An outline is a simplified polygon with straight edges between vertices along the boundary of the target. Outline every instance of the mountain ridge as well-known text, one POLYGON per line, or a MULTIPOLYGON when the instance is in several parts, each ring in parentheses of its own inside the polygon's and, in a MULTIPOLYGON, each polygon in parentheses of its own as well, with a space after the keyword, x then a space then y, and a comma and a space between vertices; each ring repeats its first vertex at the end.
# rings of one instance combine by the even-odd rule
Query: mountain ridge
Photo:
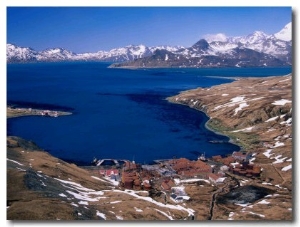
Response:
MULTIPOLYGON (((285 27, 275 34, 268 35, 261 31, 255 31, 247 36, 227 37, 223 34, 218 34, 213 37, 209 37, 200 40, 190 47, 176 46, 169 46, 165 45, 149 47, 142 44, 136 45, 128 45, 124 47, 111 49, 110 51, 102 51, 82 53, 78 54, 63 48, 51 48, 41 51, 37 51, 29 47, 22 47, 8 43, 7 46, 7 63, 45 62, 72 61, 96 61, 121 63, 126 62, 125 67, 127 67, 128 62, 133 62, 139 59, 148 58, 156 53, 155 50, 166 50, 176 55, 179 60, 185 58, 184 62, 180 62, 169 64, 164 64, 157 62, 157 66, 170 67, 196 67, 249 67, 256 66, 260 67, 273 66, 287 66, 292 64, 292 29, 291 23, 288 23, 285 27), (233 63, 231 59, 235 58, 233 54, 238 49, 249 49, 250 59, 244 59, 252 62, 249 64, 242 64, 237 60, 233 63), (262 59, 256 59, 254 64, 250 57, 253 56, 253 51, 269 55, 269 56, 261 55, 265 58, 274 59, 267 62, 262 59), (195 64, 195 61, 203 61, 201 58, 207 59, 209 55, 212 60, 205 65, 201 64, 195 64), (193 60, 193 65, 188 61, 192 58, 199 58, 193 60), (223 60, 232 62, 223 65, 223 60), (218 59, 222 61, 217 64, 218 59)), ((143 63, 140 67, 148 67, 144 60, 138 60, 143 63)), ((117 64, 112 67, 118 66, 119 67, 123 64, 117 64)), ((131 67, 137 67, 134 63, 131 67)), ((149 65, 153 65, 154 62, 149 65)))

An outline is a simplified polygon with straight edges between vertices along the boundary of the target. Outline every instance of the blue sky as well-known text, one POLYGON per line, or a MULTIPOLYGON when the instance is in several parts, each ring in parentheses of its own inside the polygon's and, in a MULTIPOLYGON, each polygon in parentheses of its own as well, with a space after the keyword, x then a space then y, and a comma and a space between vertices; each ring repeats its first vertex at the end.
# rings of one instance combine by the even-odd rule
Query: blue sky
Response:
POLYGON ((288 23, 292 21, 292 14, 291 7, 174 7, 73 7, 7 7, 7 43, 12 43, 21 46, 30 47, 36 50, 42 50, 55 47, 61 47, 78 53, 89 52, 95 52, 101 50, 108 50, 132 44, 143 44, 148 46, 165 45, 181 45, 187 47, 191 46, 207 34, 225 33, 228 36, 244 36, 258 30, 263 31, 268 34, 272 34, 278 32, 288 23))

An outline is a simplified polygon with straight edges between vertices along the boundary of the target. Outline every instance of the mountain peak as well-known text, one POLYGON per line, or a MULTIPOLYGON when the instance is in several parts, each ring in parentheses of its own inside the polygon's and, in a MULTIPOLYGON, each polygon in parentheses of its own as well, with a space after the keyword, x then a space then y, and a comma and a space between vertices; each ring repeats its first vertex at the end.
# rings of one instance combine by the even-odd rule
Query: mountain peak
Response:
POLYGON ((268 35, 265 33, 261 31, 256 31, 246 37, 247 42, 252 43, 261 42, 259 41, 263 40, 267 39, 269 35, 268 35))
POLYGON ((201 39, 191 47, 199 50, 207 50, 209 48, 209 44, 205 39, 201 39))
POLYGON ((285 41, 291 41, 292 39, 292 24, 291 22, 287 24, 282 30, 277 33, 274 34, 274 36, 278 39, 285 41))

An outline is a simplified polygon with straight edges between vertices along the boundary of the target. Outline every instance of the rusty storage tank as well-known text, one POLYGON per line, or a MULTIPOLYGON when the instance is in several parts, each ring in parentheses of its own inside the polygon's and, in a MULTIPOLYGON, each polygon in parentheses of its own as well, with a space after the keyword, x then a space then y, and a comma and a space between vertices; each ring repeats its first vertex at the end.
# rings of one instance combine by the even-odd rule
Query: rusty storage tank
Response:
POLYGON ((261 169, 261 167, 256 165, 254 165, 253 168, 253 172, 258 173, 260 173, 261 169))
POLYGON ((133 182, 132 178, 125 178, 124 181, 124 188, 128 189, 132 189, 133 187, 133 182))

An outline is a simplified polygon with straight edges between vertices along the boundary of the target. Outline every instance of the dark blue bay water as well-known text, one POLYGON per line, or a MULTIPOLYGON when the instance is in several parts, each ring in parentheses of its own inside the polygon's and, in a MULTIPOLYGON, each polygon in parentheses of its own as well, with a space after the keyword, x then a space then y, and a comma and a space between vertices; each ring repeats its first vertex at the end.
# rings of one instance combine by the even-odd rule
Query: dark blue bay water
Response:
POLYGON ((260 68, 242 69, 238 68, 218 69, 158 69, 136 70, 114 69, 107 68, 108 64, 102 63, 38 63, 34 64, 8 64, 7 69, 7 99, 8 103, 14 102, 26 107, 43 107, 49 109, 72 110, 73 115, 54 118, 32 116, 8 119, 7 134, 17 136, 33 141, 42 148, 58 158, 81 165, 89 164, 94 157, 101 158, 129 159, 141 163, 150 163, 154 160, 176 157, 184 157, 195 160, 199 154, 204 153, 209 157, 217 154, 224 155, 240 149, 236 145, 229 143, 218 144, 210 143, 211 140, 221 140, 228 141, 228 138, 214 133, 205 129, 204 125, 208 118, 201 112, 180 105, 168 103, 165 98, 176 94, 183 90, 199 87, 208 87, 233 81, 230 77, 240 76, 250 77, 285 75, 291 72, 291 68, 260 68))

